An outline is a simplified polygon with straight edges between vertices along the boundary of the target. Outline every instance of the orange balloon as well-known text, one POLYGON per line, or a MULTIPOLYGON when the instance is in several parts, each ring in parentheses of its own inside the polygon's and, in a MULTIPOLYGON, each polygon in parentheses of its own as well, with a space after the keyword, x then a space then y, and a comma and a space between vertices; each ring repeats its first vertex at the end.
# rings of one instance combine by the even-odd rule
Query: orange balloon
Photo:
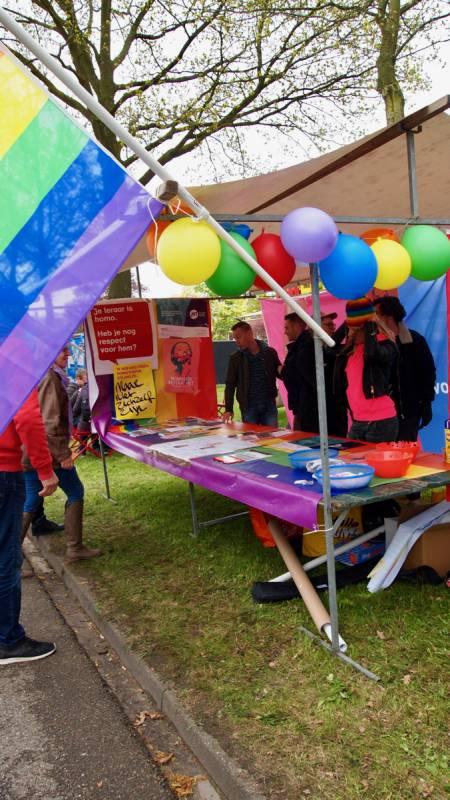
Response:
POLYGON ((164 220, 165 215, 173 212, 174 213, 180 214, 184 213, 190 216, 192 215, 191 209, 187 206, 183 204, 179 204, 177 200, 171 201, 171 206, 163 209, 159 217, 149 228, 146 235, 146 244, 150 257, 155 259, 157 243, 162 233, 174 220, 164 220))
POLYGON ((146 236, 146 244, 148 252, 151 258, 155 257, 157 241, 158 241, 162 233, 172 222, 172 220, 165 221, 158 219, 148 228, 146 236))
POLYGON ((380 239, 387 239, 399 242, 400 240, 399 238, 393 230, 388 228, 383 228, 373 228, 368 230, 361 234, 361 238, 370 246, 380 239))

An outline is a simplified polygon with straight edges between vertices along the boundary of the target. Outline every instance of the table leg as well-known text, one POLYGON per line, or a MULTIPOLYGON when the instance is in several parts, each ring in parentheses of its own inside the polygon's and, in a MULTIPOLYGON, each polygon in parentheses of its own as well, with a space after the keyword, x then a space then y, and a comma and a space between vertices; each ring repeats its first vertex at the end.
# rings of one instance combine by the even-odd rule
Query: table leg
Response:
POLYGON ((197 511, 196 507, 195 494, 194 484, 191 482, 189 482, 189 496, 191 509, 192 523, 192 530, 191 537, 197 538, 199 534, 199 525, 197 511))

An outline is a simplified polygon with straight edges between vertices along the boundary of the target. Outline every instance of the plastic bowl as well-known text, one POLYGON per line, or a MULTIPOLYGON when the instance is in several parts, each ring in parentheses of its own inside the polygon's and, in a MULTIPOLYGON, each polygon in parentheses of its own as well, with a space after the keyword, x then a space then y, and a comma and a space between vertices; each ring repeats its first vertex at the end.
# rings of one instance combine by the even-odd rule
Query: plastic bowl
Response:
MULTIPOLYGON (((322 459, 318 458, 320 459, 316 459, 309 461, 306 465, 306 470, 310 473, 314 473, 318 471, 318 470, 322 468, 322 459)), ((344 464, 345 462, 342 458, 329 458, 329 466, 344 464)))
POLYGON ((391 478, 403 477, 406 473, 413 460, 413 456, 411 452, 407 450, 387 449, 378 449, 365 453, 365 462, 375 469, 375 473, 378 477, 391 478))
POLYGON ((420 449, 419 441, 413 441, 409 442, 405 441, 400 441, 398 442, 380 443, 375 446, 376 450, 386 451, 391 450, 395 452, 410 452, 414 461, 420 449))
MULTIPOLYGON (((319 448, 309 448, 288 453, 290 463, 292 468, 306 470, 306 466, 310 461, 321 460, 321 452, 319 448)), ((338 450, 330 448, 328 450, 328 454, 330 458, 338 456, 338 450)))
MULTIPOLYGON (((330 466, 329 471, 331 488, 337 490, 347 490, 363 488, 369 484, 374 474, 374 468, 363 464, 346 463, 338 466, 330 466)), ((322 476, 324 471, 318 470, 312 476, 322 485, 323 480, 322 476)))

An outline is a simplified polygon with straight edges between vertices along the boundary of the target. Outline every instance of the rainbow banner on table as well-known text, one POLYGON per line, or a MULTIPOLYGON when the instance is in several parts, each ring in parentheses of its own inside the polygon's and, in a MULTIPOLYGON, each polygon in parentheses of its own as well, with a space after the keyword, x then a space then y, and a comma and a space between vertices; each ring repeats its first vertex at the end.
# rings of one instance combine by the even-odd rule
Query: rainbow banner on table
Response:
POLYGON ((124 168, 92 139, 50 98, 48 94, 7 51, 0 49, 0 373, 0 433, 53 361, 68 339, 132 251, 163 206, 149 195, 139 183, 130 177, 124 168))

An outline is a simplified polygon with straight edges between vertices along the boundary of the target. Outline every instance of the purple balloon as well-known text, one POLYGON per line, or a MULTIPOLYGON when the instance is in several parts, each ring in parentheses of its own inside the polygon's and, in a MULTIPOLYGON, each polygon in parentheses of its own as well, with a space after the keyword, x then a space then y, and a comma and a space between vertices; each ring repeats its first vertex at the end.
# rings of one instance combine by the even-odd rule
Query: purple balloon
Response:
POLYGON ((280 233, 282 242, 288 253, 298 261, 308 263, 321 261, 331 254, 337 242, 338 230, 334 221, 329 215, 319 209, 311 207, 303 207, 292 211, 282 220, 280 233))

